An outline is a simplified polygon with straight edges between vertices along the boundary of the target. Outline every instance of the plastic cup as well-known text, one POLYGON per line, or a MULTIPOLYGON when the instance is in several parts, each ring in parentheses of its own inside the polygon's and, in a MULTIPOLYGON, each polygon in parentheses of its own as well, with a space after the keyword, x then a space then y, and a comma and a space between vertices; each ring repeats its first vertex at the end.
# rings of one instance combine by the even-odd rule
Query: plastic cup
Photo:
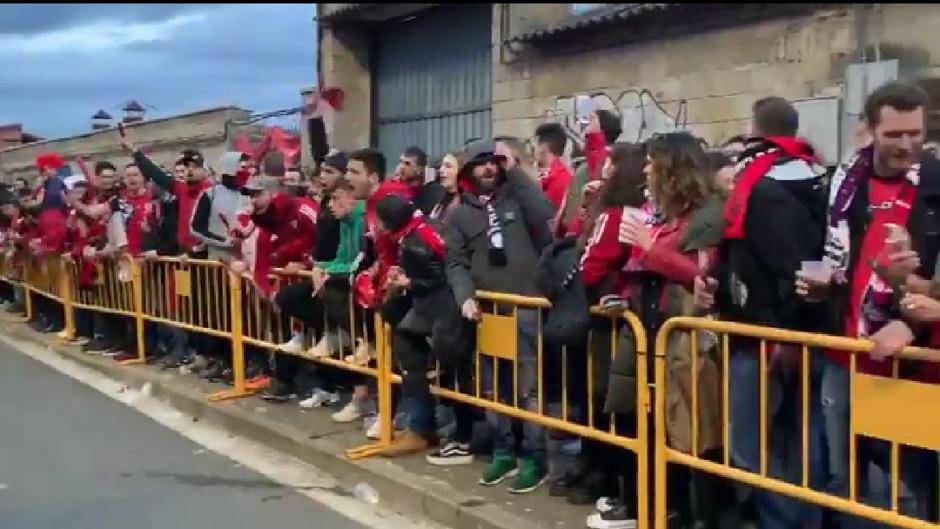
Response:
POLYGON ((802 261, 801 266, 800 273, 805 277, 812 280, 825 283, 831 279, 832 273, 831 263, 823 261, 802 261))

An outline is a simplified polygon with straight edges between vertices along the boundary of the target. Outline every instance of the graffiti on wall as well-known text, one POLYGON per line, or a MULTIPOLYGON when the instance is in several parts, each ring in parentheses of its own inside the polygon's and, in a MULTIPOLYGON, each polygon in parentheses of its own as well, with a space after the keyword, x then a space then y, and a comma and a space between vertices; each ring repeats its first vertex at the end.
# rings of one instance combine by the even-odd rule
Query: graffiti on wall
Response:
POLYGON ((555 121, 563 126, 574 144, 582 145, 587 116, 591 111, 603 109, 614 112, 621 119, 622 133, 617 141, 641 142, 658 133, 665 133, 680 130, 686 130, 688 117, 687 103, 684 99, 670 105, 675 111, 668 110, 648 89, 627 89, 614 96, 605 92, 557 97, 554 108, 546 109, 545 115, 546 121, 555 121))

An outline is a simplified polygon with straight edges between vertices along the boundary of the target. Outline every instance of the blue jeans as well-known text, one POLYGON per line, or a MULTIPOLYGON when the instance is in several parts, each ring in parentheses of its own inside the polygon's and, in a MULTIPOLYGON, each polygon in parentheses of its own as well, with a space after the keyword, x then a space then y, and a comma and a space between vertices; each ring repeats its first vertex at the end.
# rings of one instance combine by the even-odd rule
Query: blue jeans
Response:
MULTIPOLYGON (((518 372, 517 386, 519 407, 528 411, 538 412, 538 380, 541 375, 538 371, 537 349, 538 311, 519 309, 517 318, 518 348, 517 354, 518 372)), ((491 399, 494 391, 495 370, 494 365, 499 362, 498 396, 501 403, 512 405, 513 369, 510 362, 481 356, 482 384, 482 392, 491 399)), ((490 426, 494 450, 514 452, 516 445, 516 437, 513 430, 514 419, 487 410, 487 421, 490 426)), ((521 456, 542 458, 545 450, 545 434, 543 426, 523 421, 522 428, 521 456)))
MULTIPOLYGON (((823 412, 822 416, 826 439, 827 479, 825 493, 848 498, 849 480, 849 441, 850 392, 849 367, 825 358, 821 363, 820 401, 823 412)), ((935 452, 909 447, 901 447, 900 458, 899 513, 927 520, 928 512, 931 471, 936 468, 937 456, 935 452)), ((889 510, 891 502, 890 459, 890 446, 887 442, 865 438, 858 438, 859 465, 857 489, 858 499, 865 504, 889 510)), ((885 527, 877 522, 848 515, 840 515, 842 528, 851 529, 885 527)))
MULTIPOLYGON (((730 363, 730 422, 729 429, 731 462, 735 466, 756 474, 760 472, 760 357, 757 343, 740 341, 732 344, 730 363)), ((792 483, 800 483, 802 475, 801 403, 799 399, 799 377, 785 377, 778 368, 772 366, 767 373, 766 417, 767 421, 767 477, 783 480, 792 483)), ((752 495, 761 529, 796 529, 817 524, 822 512, 819 508, 783 495, 757 488, 743 487, 740 492, 752 495)), ((810 454, 820 452, 810 445, 810 454)))

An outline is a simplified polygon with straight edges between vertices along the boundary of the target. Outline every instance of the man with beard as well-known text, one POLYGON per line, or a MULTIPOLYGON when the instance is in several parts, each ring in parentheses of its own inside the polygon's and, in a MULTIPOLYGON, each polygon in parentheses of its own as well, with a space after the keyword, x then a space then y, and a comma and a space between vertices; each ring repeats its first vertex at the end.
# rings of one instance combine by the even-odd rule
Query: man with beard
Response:
MULTIPOLYGON (((517 169, 508 171, 503 167, 504 157, 496 155, 496 145, 491 141, 481 141, 468 146, 468 160, 458 175, 469 196, 451 212, 445 231, 448 281, 464 317, 471 320, 480 320, 481 310, 474 296, 478 289, 526 296, 539 296, 535 280, 541 251, 553 241, 549 222, 555 212, 538 185, 517 169)), ((540 426, 528 423, 524 425, 518 465, 513 453, 517 441, 511 418, 488 413, 493 439, 493 460, 480 479, 481 485, 494 486, 516 473, 510 492, 528 493, 542 484, 546 477, 544 430, 540 426)), ((518 402, 522 408, 536 412, 538 399, 537 330, 538 312, 520 308, 517 312, 518 330, 518 402)), ((495 358, 482 366, 484 391, 492 394, 495 384, 499 384, 499 395, 509 403, 513 402, 513 380, 493 380, 494 363, 501 361, 495 358)), ((505 375, 514 371, 509 366, 497 370, 505 375)))
POLYGON ((183 151, 174 168, 179 173, 173 176, 165 172, 145 154, 139 149, 134 149, 130 134, 126 133, 121 138, 121 145, 124 150, 132 153, 134 164, 139 168, 145 179, 153 181, 159 187, 176 196, 179 209, 179 217, 188 221, 178 223, 177 241, 184 251, 197 258, 205 258, 207 254, 200 241, 191 231, 190 222, 198 200, 203 191, 211 186, 203 157, 198 151, 189 149, 183 151))

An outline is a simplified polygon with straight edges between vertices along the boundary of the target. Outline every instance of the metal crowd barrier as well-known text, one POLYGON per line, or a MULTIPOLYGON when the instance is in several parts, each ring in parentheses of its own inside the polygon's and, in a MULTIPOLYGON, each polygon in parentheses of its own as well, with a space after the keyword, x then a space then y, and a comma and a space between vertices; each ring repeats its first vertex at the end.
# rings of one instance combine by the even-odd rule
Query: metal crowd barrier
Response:
MULTIPOLYGON (((899 378, 899 366, 907 360, 892 358, 893 378, 856 373, 858 355, 869 351, 873 345, 869 341, 688 317, 667 320, 656 338, 655 385, 655 410, 654 520, 656 529, 667 529, 667 465, 672 464, 719 476, 738 483, 791 497, 807 503, 897 527, 916 529, 938 528, 938 524, 918 519, 899 511, 900 455, 902 448, 911 447, 940 452, 940 430, 926 418, 935 416, 940 402, 940 386, 899 378), (823 353, 810 347, 850 353, 848 400, 848 492, 846 498, 812 489, 810 470, 811 358, 823 353), (770 418, 768 414, 768 377, 775 347, 780 354, 790 354, 790 365, 798 366, 799 385, 801 476, 791 482, 768 472, 770 418), (758 471, 749 471, 734 465, 731 455, 734 449, 731 429, 730 392, 734 384, 747 382, 730 377, 732 343, 739 344, 758 356, 760 408, 757 428, 759 448, 758 471), (890 508, 884 509, 862 503, 859 498, 857 458, 860 437, 890 443, 890 508), (667 405, 666 394, 672 384, 680 384, 691 402, 689 411, 691 444, 680 448, 670 442, 667 405), (702 457, 700 451, 701 419, 716 415, 720 421, 721 462, 710 461, 702 457), (719 396, 721 410, 699 408, 709 390, 719 396), (702 367, 707 361, 706 354, 721 366, 718 378, 708 378, 702 367), (712 384, 721 387, 701 388, 700 384, 712 384), (684 367, 689 370, 684 374, 676 366, 684 367), (686 340, 676 347, 676 339, 686 340), (790 349, 779 349, 779 343, 790 349), (791 357, 798 350, 798 358, 791 357)), ((902 358, 940 363, 940 351, 907 347, 902 358)), ((930 463, 936 467, 938 461, 935 453, 930 463)))
MULTIPOLYGON (((596 307, 592 309, 592 318, 598 323, 606 323, 601 330, 590 332, 583 350, 575 351, 564 348, 550 351, 543 339, 545 312, 551 305, 546 299, 489 292, 477 292, 477 300, 481 307, 482 316, 477 326, 476 346, 472 356, 473 387, 442 384, 440 364, 431 388, 434 395, 509 417, 537 424, 549 430, 600 442, 632 452, 636 458, 638 506, 637 520, 649 520, 647 479, 649 462, 648 415, 650 408, 646 333, 637 316, 627 310, 611 314, 596 307), (595 402, 595 363, 608 362, 612 365, 624 334, 631 338, 635 349, 635 414, 626 417, 627 425, 612 414, 601 413, 602 402, 595 402), (533 359, 521 359, 519 353, 520 329, 520 311, 530 311, 523 325, 533 324, 535 343, 535 403, 520 402, 520 370, 533 359), (500 371, 509 374, 512 388, 509 395, 501 394, 500 371), (584 409, 571 409, 577 393, 581 394, 584 409), (483 388, 484 370, 491 371, 486 376, 492 388, 483 388), (575 364, 580 365, 581 379, 571 371, 575 364), (597 416, 606 416, 606 426, 597 425, 597 416), (618 421, 624 428, 619 430, 618 421)), ((401 383, 401 377, 393 374, 391 381, 401 383)), ((639 528, 647 527, 646 522, 640 522, 639 528)))
MULTIPOLYGON (((667 465, 676 465, 878 522, 911 529, 938 528, 937 524, 911 517, 900 509, 900 455, 904 446, 940 452, 940 430, 925 422, 940 406, 940 386, 899 378, 901 361, 893 359, 893 379, 856 373, 857 355, 871 349, 868 341, 687 317, 669 319, 656 336, 653 385, 648 382, 647 336, 638 318, 628 311, 613 315, 592 308, 593 328, 583 350, 548 350, 542 336, 547 300, 481 291, 477 297, 483 311, 471 360, 472 384, 462 387, 444 379, 439 364, 431 392, 440 397, 630 451, 637 457, 638 527, 667 528, 667 465), (850 352, 848 493, 843 497, 813 489, 810 474, 811 347, 850 352), (768 371, 773 353, 780 344, 788 345, 799 371, 800 446, 801 460, 800 478, 789 481, 769 471, 768 371), (732 464, 730 389, 738 382, 730 377, 731 348, 741 340, 749 340, 759 363, 758 470, 749 471, 732 464), (616 360, 623 336, 632 337, 635 354, 635 424, 625 427, 612 415, 600 426, 595 391, 595 364, 616 360), (891 507, 883 509, 860 502, 856 462, 858 437, 880 439, 890 443, 891 507), (520 400, 521 371, 532 368, 533 358, 519 358, 520 317, 534 325, 534 394, 520 400), (687 409, 667 405, 669 390, 675 387, 687 401, 687 409), (703 458, 703 449, 719 447, 720 462, 703 458), (702 431, 706 421, 721 431, 702 431), (652 435, 647 414, 652 408, 654 422, 652 435), (571 406, 572 401, 584 403, 584 410, 571 406), (651 473, 653 477, 652 493, 647 485, 651 473), (512 389, 501 387, 507 378, 512 389), (493 382, 484 388, 484 377, 493 382)), ((209 396, 212 401, 251 395, 245 379, 245 345, 276 351, 290 336, 289 325, 258 292, 250 278, 233 273, 218 262, 163 258, 133 262, 129 281, 102 263, 95 287, 76 285, 77 264, 55 258, 27 263, 22 284, 33 293, 61 302, 66 308, 66 334, 74 338, 74 307, 135 318, 141 363, 143 359, 143 334, 146 321, 226 339, 232 343, 234 388, 209 396)), ((393 367, 390 330, 378 314, 360 310, 350 299, 342 317, 324 310, 325 328, 339 336, 331 354, 313 355, 305 349, 299 356, 328 366, 374 377, 377 383, 381 433, 379 442, 347 451, 348 458, 375 456, 392 442, 392 385, 402 380, 393 367), (355 365, 344 358, 362 340, 374 342, 375 356, 372 365, 355 365)), ((905 358, 940 363, 939 351, 907 348, 905 358)), ((272 278, 278 288, 310 276, 275 273, 272 278)))

